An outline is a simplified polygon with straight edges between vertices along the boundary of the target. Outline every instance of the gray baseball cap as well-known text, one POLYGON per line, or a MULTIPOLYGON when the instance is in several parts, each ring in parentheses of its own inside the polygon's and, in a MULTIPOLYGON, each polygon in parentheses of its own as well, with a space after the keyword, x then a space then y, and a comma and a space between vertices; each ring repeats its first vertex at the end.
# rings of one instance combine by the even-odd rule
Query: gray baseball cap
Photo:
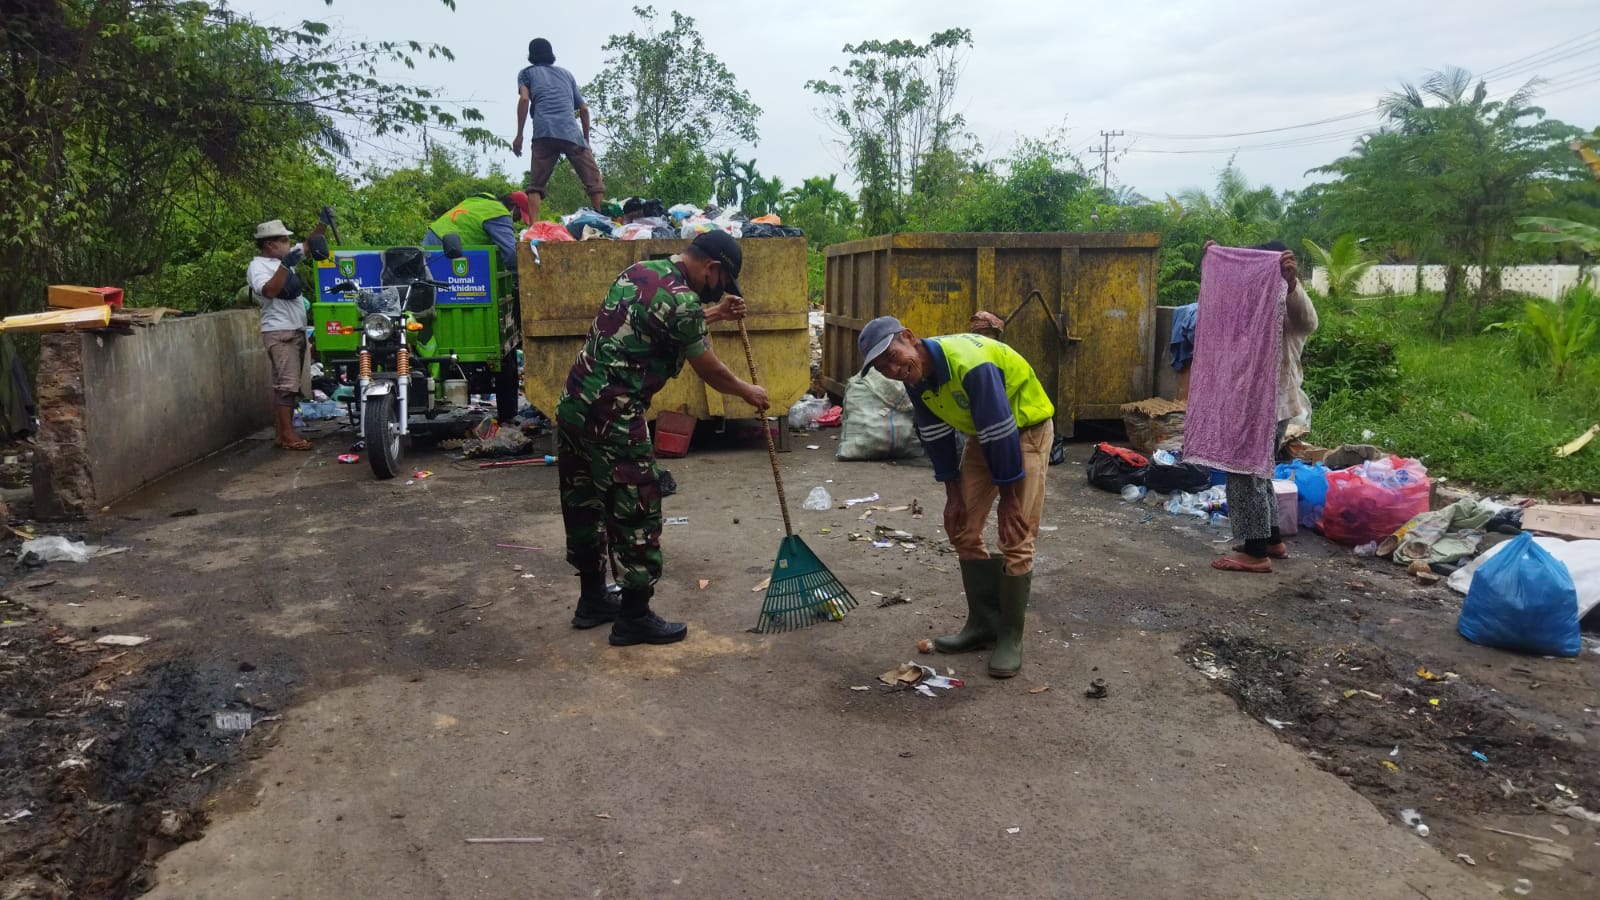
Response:
POLYGON ((895 338, 907 329, 893 316, 884 316, 871 320, 861 331, 858 338, 858 347, 863 359, 863 364, 859 374, 864 375, 876 358, 886 351, 895 338))

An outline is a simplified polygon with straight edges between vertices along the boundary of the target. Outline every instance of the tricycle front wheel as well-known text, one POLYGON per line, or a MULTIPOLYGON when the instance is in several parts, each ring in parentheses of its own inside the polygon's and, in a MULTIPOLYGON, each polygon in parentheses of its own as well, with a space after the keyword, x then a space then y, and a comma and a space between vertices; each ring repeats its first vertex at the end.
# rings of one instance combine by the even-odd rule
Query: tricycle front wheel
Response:
POLYGON ((363 436, 371 468, 378 479, 383 480, 394 478, 399 472, 403 449, 398 419, 398 398, 382 397, 375 402, 369 401, 366 405, 365 428, 363 436))

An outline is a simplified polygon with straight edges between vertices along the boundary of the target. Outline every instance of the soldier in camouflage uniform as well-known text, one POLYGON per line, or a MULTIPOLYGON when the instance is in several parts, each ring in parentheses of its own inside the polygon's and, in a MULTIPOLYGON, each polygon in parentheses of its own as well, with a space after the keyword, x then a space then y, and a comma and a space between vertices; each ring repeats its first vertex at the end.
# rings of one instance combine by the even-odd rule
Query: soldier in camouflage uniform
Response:
POLYGON ((611 645, 668 644, 685 638, 687 625, 663 621, 648 605, 661 572, 661 491, 646 419, 651 400, 666 382, 678 374, 686 360, 707 385, 763 411, 769 402, 764 388, 741 381, 712 351, 706 336, 708 323, 744 318, 745 306, 737 282, 743 256, 737 242, 723 231, 700 234, 684 252, 669 259, 639 262, 621 273, 608 294, 566 382, 556 415, 561 503, 567 538, 567 561, 576 568, 582 585, 572 625, 586 629, 612 621, 611 645), (608 599, 605 589, 605 563, 610 549, 622 567, 620 604, 608 599))

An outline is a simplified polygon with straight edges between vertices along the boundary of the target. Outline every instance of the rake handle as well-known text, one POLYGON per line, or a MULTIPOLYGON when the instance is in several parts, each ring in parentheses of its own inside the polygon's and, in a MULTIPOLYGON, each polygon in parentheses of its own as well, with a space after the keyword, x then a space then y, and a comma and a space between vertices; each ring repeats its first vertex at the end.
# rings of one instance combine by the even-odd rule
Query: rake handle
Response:
MULTIPOLYGON (((765 438, 776 486, 782 516, 787 536, 794 534, 776 449, 771 431, 766 422, 765 410, 762 410, 763 434, 765 438)), ((741 318, 738 322, 741 340, 750 374, 751 383, 759 385, 756 363, 745 322, 741 318)))

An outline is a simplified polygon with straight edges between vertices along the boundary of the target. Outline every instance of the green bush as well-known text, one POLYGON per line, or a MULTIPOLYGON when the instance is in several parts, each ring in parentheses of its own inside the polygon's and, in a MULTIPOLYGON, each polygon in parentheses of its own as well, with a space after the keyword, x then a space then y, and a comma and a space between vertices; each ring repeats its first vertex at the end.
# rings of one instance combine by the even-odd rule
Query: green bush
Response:
POLYGON ((1308 341, 1302 357, 1305 390, 1315 404, 1327 400, 1338 392, 1354 396, 1368 395, 1367 406, 1374 409, 1393 409, 1401 376, 1397 360, 1393 325, 1382 319, 1334 314, 1324 317, 1319 328, 1308 341))
POLYGON ((1432 297, 1406 297, 1360 301, 1352 315, 1328 314, 1304 354, 1307 392, 1313 396, 1313 441, 1330 447, 1349 442, 1370 442, 1423 461, 1434 475, 1495 492, 1537 493, 1558 489, 1600 489, 1600 447, 1591 446, 1565 459, 1557 458, 1552 451, 1593 425, 1600 406, 1600 358, 1582 359, 1564 382, 1556 383, 1547 370, 1526 366, 1516 343, 1492 332, 1441 342, 1428 326, 1434 307, 1432 297))

